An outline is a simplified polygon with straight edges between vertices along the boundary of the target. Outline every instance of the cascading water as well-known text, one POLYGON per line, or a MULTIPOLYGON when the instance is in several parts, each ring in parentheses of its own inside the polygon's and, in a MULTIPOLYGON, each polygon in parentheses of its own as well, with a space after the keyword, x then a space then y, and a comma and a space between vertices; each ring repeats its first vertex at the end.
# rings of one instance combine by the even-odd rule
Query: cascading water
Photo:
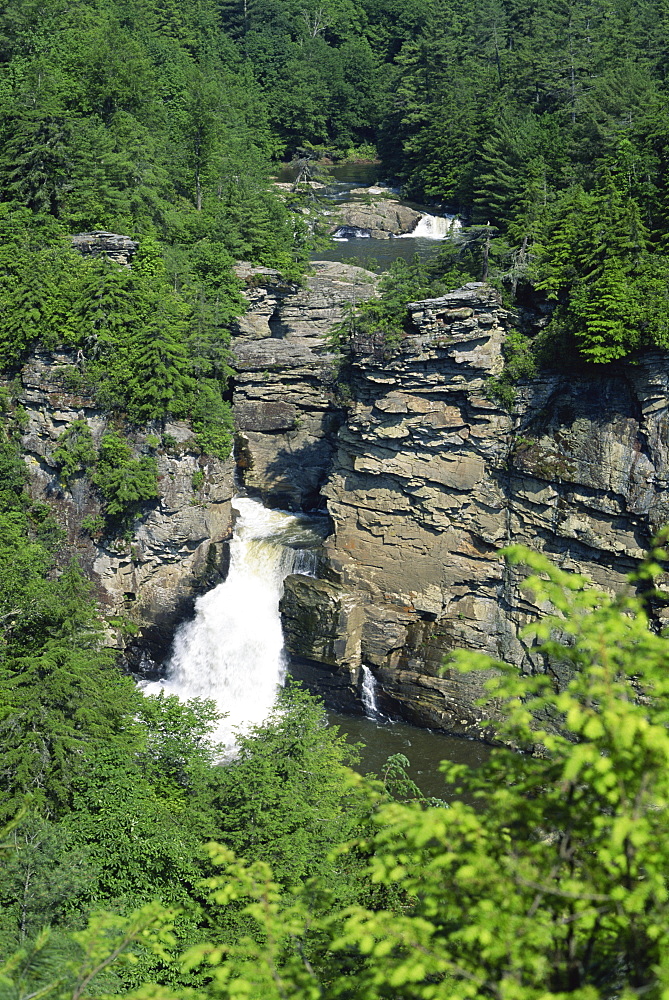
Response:
POLYGON ((426 239, 433 240, 443 240, 452 235, 454 230, 460 228, 461 225, 458 219, 452 216, 436 216, 425 214, 419 220, 414 230, 410 233, 402 235, 396 238, 426 239))
POLYGON ((376 681, 370 668, 363 664, 362 673, 361 698, 365 714, 368 718, 375 719, 381 718, 381 714, 378 708, 376 693, 376 681))
POLYGON ((143 686, 146 693, 157 694, 161 689, 184 700, 194 698, 212 698, 226 717, 211 738, 230 749, 234 748, 236 732, 263 722, 271 711, 286 673, 279 605, 285 578, 291 573, 314 574, 317 559, 312 547, 321 539, 300 518, 280 511, 269 510, 249 498, 237 498, 232 502, 239 513, 231 546, 230 568, 226 581, 197 600, 195 618, 177 630, 165 680, 143 686))
POLYGON ((353 226, 346 225, 338 228, 334 233, 332 238, 337 241, 346 241, 351 238, 357 239, 366 238, 371 238, 371 232, 369 229, 365 229, 353 226))

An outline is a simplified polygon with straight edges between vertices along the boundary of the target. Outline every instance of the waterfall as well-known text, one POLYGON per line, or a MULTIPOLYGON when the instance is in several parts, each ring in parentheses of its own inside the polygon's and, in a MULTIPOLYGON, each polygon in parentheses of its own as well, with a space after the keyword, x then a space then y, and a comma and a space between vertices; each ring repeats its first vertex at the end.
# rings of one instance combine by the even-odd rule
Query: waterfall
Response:
POLYGON ((381 717, 376 698, 376 682, 372 672, 368 666, 362 665, 362 675, 361 698, 365 714, 368 718, 377 719, 381 717))
POLYGON ((351 238, 371 238, 371 230, 348 225, 345 225, 338 228, 333 234, 332 239, 339 241, 346 241, 351 238))
POLYGON ((232 503, 238 513, 231 549, 230 567, 227 580, 196 601, 195 617, 177 630, 164 681, 144 685, 145 693, 155 694, 162 690, 183 700, 194 698, 212 698, 226 717, 211 738, 231 749, 235 747, 235 731, 262 723, 270 713, 285 675, 285 662, 279 606, 284 580, 291 573, 314 574, 317 559, 312 549, 319 538, 305 523, 305 519, 279 511, 269 510, 249 498, 236 498, 232 503))
POLYGON ((460 223, 458 219, 453 216, 436 216, 425 214, 419 219, 417 224, 413 231, 407 234, 403 234, 397 238, 419 238, 433 240, 443 240, 449 237, 452 233, 454 229, 460 228, 460 223))

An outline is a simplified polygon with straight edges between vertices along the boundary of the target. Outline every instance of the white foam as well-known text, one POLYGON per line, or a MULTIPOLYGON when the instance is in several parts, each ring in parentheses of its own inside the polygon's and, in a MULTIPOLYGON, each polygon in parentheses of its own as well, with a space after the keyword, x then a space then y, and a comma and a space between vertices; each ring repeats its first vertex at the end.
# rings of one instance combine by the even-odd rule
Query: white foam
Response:
POLYGON ((407 234, 401 234, 398 238, 408 238, 415 239, 419 238, 431 240, 443 240, 449 238, 455 230, 461 227, 460 221, 454 216, 437 216, 426 214, 419 219, 415 229, 407 234))
POLYGON ((195 617, 177 630, 165 680, 144 685, 146 694, 176 694, 182 701, 194 698, 213 699, 225 717, 212 738, 230 749, 234 748, 236 731, 263 723, 271 711, 285 676, 285 660, 279 606, 285 577, 294 572, 312 572, 316 561, 313 553, 285 544, 304 534, 304 524, 291 514, 266 509, 258 502, 245 498, 237 498, 232 502, 239 514, 231 546, 231 558, 228 576, 224 582, 197 600, 195 617))

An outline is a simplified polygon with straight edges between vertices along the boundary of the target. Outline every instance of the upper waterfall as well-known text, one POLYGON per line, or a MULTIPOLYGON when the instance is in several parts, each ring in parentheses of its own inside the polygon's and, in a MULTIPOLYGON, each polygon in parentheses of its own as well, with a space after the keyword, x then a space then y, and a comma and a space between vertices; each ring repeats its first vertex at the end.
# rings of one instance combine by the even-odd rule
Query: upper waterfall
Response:
POLYGON ((401 235, 395 238, 406 239, 404 238, 418 239, 443 240, 451 236, 454 230, 460 228, 461 224, 457 217, 451 216, 436 216, 428 214, 424 214, 418 221, 416 226, 410 233, 401 235))
POLYGON ((236 731, 263 722, 271 710, 286 673, 279 605, 284 580, 291 572, 313 574, 316 558, 312 549, 318 537, 304 525, 306 520, 284 512, 267 509, 249 498, 237 498, 232 502, 238 513, 231 549, 230 569, 226 581, 197 600, 195 617, 177 630, 165 680, 144 686, 146 693, 155 694, 162 690, 183 699, 212 698, 221 712, 227 714, 212 737, 230 749, 234 747, 236 731))

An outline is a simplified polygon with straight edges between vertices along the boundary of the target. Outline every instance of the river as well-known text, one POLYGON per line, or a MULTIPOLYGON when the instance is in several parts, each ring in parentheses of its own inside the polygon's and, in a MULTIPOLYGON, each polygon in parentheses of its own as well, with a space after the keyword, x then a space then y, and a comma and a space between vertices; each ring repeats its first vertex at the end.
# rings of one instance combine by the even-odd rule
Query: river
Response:
MULTIPOLYGON (((325 212, 331 206, 358 202, 363 203, 368 200, 366 195, 358 193, 363 188, 379 192, 379 196, 392 195, 403 205, 422 213, 423 217, 414 234, 388 239, 378 239, 367 237, 331 238, 327 245, 313 252, 312 259, 337 261, 359 265, 374 270, 387 270, 396 259, 412 261, 416 255, 421 260, 428 260, 437 254, 454 216, 450 213, 400 198, 398 189, 387 187, 379 177, 379 165, 371 163, 353 163, 332 166, 327 169, 333 181, 317 194, 322 200, 325 212)), ((278 176, 279 180, 286 182, 294 180, 295 173, 289 167, 285 167, 278 176)))
POLYGON ((417 727, 398 720, 379 721, 360 716, 352 716, 329 711, 328 717, 331 724, 338 726, 341 732, 346 734, 349 742, 363 744, 360 753, 360 762, 354 766, 362 774, 371 773, 379 776, 388 757, 395 754, 402 754, 411 762, 407 773, 425 795, 448 799, 449 791, 438 769, 440 762, 444 760, 476 767, 484 763, 490 755, 491 748, 483 743, 417 727))

